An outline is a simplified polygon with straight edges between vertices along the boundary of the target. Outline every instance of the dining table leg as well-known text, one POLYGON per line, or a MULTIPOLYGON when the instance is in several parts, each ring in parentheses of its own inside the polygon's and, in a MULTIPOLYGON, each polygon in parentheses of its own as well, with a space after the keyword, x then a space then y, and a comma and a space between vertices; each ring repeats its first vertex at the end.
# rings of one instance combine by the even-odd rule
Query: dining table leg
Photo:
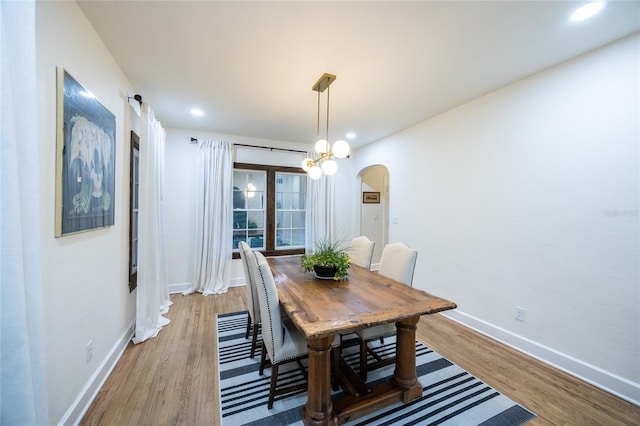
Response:
POLYGON ((331 398, 331 350, 334 336, 320 338, 307 340, 308 350, 308 384, 307 401, 303 409, 302 417, 304 425, 334 425, 333 405, 331 398))
POLYGON ((421 317, 417 316, 396 323, 397 336, 396 339, 396 366, 392 380, 395 385, 403 391, 402 395, 404 404, 422 396, 423 389, 421 383, 417 380, 416 365, 415 336, 418 322, 421 317))

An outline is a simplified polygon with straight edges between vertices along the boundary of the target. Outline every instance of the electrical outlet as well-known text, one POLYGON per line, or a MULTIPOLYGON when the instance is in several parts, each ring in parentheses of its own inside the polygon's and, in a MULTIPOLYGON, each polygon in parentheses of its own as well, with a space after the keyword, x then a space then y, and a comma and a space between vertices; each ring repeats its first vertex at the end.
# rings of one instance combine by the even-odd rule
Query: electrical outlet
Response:
POLYGON ((86 348, 86 363, 88 363, 92 360, 93 356, 93 340, 91 340, 87 343, 86 348))
POLYGON ((525 320, 525 316, 526 312, 525 309, 517 306, 515 308, 515 319, 524 322, 525 320))

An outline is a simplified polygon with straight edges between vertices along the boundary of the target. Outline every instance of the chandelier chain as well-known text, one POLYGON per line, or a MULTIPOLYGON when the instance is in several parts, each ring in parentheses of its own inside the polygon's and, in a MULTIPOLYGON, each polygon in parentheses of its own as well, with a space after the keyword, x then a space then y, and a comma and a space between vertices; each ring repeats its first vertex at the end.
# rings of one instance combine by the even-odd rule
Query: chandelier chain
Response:
POLYGON ((320 91, 318 91, 317 106, 317 137, 319 140, 320 136, 320 91))
POLYGON ((329 146, 328 148, 329 142, 329 138, 328 134, 329 128, 329 116, 330 96, 330 86, 328 86, 327 89, 327 103, 326 124, 326 128, 325 137, 327 148, 327 152, 329 148, 329 146))

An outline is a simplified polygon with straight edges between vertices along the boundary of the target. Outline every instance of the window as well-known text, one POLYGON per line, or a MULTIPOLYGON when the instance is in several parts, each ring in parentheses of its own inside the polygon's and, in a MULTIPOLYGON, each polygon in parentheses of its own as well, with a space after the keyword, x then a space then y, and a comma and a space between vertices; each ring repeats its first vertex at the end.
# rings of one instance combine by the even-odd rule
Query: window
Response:
POLYGON ((139 196, 139 137, 135 132, 131 131, 130 166, 130 215, 129 238, 129 289, 131 293, 137 286, 138 241, 138 218, 139 196))
POLYGON ((233 196, 233 236, 232 247, 234 251, 234 257, 237 257, 238 243, 243 240, 252 248, 263 252, 267 255, 290 254, 304 253, 305 239, 306 174, 299 168, 236 163, 234 167, 233 196))
POLYGON ((305 230, 306 176, 298 174, 276 172, 275 185, 276 236, 275 249, 278 250, 285 248, 305 248, 305 230))
POLYGON ((234 170, 233 205, 233 248, 237 249, 239 241, 246 241, 250 247, 262 250, 265 250, 265 235, 266 213, 265 205, 266 201, 266 172, 258 170, 234 170))

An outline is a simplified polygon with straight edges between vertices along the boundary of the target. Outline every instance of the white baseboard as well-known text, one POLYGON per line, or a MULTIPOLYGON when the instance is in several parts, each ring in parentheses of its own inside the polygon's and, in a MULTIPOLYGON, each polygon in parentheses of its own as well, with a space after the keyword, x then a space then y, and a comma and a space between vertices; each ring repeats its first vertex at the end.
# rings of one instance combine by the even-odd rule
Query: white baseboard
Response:
POLYGON ((109 376, 124 352, 128 344, 133 337, 135 329, 135 319, 120 338, 114 345, 111 350, 94 373, 79 395, 60 421, 57 425, 78 425, 89 408, 91 404, 109 376))
POLYGON ((182 293, 191 289, 192 285, 192 284, 188 282, 186 283, 178 283, 170 284, 168 285, 169 289, 169 294, 171 294, 182 293))
MULTIPOLYGON (((191 289, 192 285, 191 283, 175 283, 173 284, 169 284, 169 294, 181 294, 191 289)), ((230 287, 244 286, 245 282, 244 278, 235 278, 231 280, 230 287)))
POLYGON ((457 310, 453 310, 442 314, 451 319, 517 350, 608 392, 634 404, 640 407, 640 384, 636 383, 595 366, 586 363, 580 360, 515 334, 457 310))
POLYGON ((242 278, 233 278, 230 283, 230 287, 234 287, 245 286, 246 284, 244 277, 242 278))

